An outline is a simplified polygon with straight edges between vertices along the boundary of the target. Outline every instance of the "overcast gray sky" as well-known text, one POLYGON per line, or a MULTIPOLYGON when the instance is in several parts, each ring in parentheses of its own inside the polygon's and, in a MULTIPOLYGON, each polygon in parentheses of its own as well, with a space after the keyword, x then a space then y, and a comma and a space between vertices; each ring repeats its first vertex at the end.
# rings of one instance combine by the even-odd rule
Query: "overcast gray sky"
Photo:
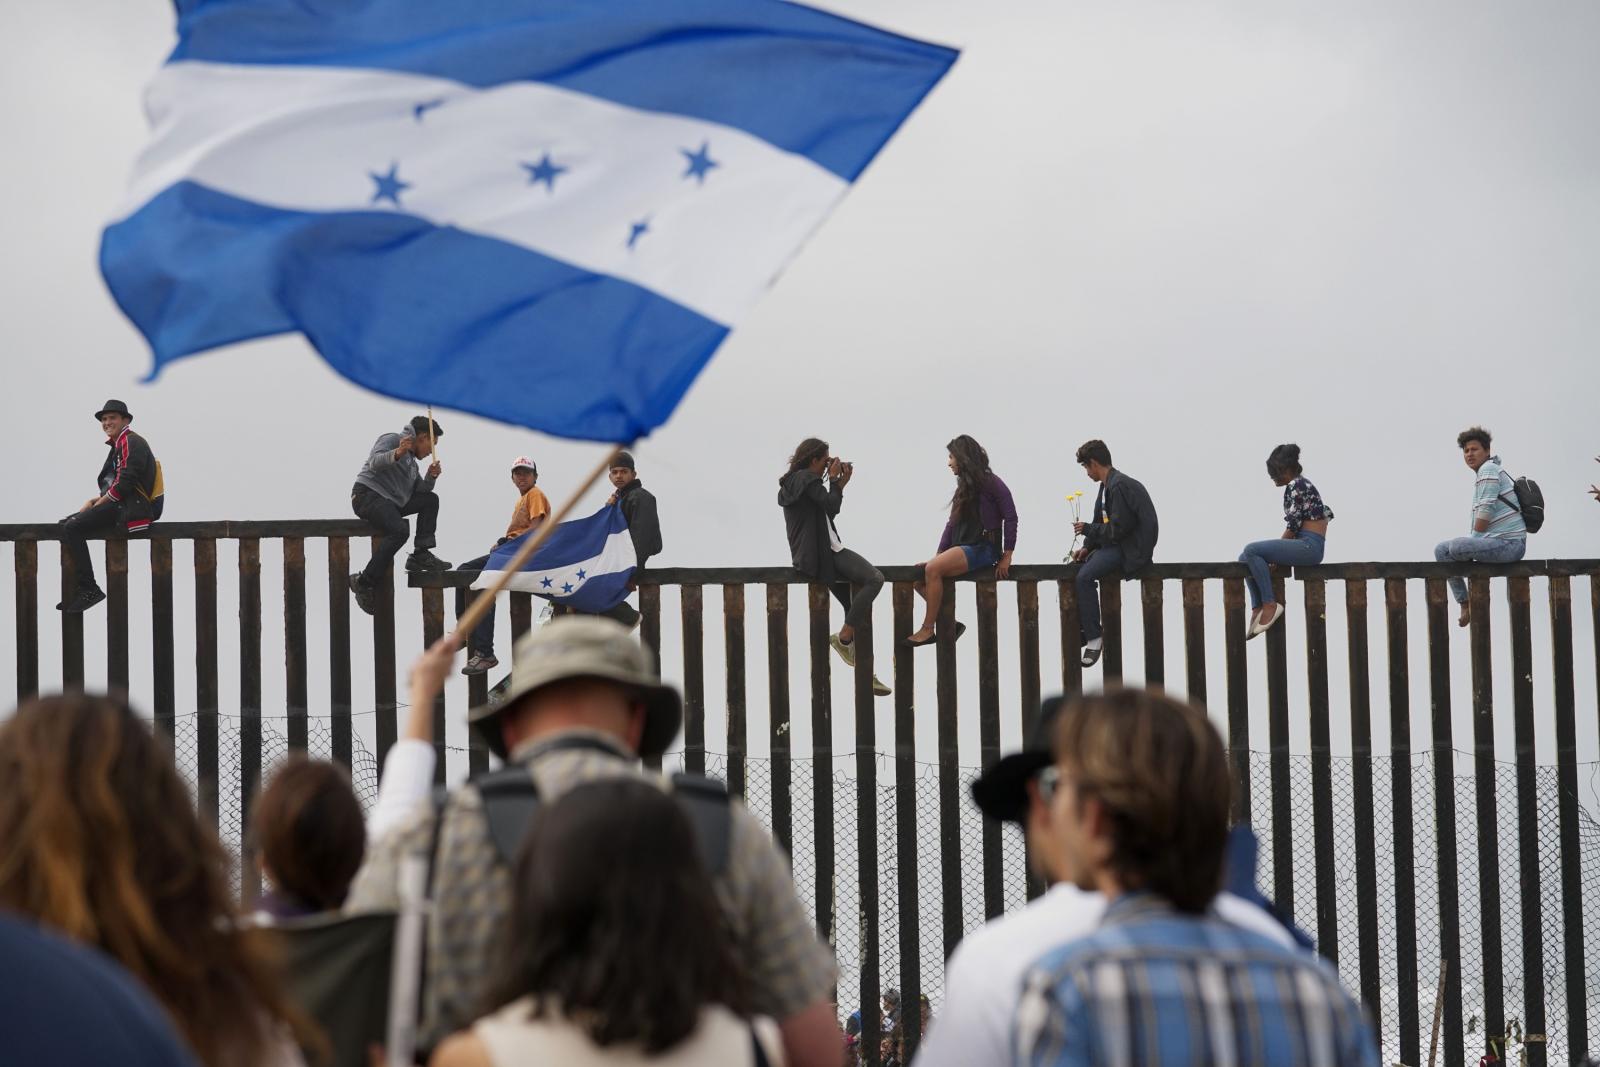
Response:
MULTIPOLYGON (((942 445, 963 431, 983 441, 1022 511, 1019 562, 1058 561, 1068 545, 1066 492, 1089 486, 1071 459, 1082 439, 1107 439, 1119 466, 1144 480, 1162 512, 1161 560, 1233 559, 1243 541, 1276 534, 1280 502, 1261 465, 1276 442, 1300 442, 1307 471, 1336 510, 1328 560, 1429 559, 1434 541, 1463 532, 1471 483, 1453 439, 1470 422, 1490 426, 1509 467, 1543 482, 1552 518, 1529 555, 1595 557, 1600 510, 1582 491, 1600 476, 1594 406, 1600 319, 1600 100, 1592 61, 1600 11, 1593 3, 1064 3, 1059 0, 834 0, 833 10, 963 49, 961 60, 707 369, 669 425, 638 448, 641 477, 661 498, 668 564, 764 564, 787 558, 774 483, 797 440, 818 433, 858 465, 840 525, 847 541, 880 563, 910 563, 932 552, 951 486, 942 445)), ((170 519, 345 517, 352 477, 372 439, 414 411, 343 382, 297 336, 254 343, 175 365, 154 386, 139 385, 149 353, 108 297, 95 267, 98 235, 145 137, 140 91, 173 42, 171 7, 162 0, 76 0, 71 4, 0 4, 4 316, 0 320, 13 457, 3 521, 54 519, 89 495, 104 446, 90 415, 108 395, 126 398, 167 469, 170 519)), ((457 561, 484 551, 514 502, 504 468, 519 452, 536 456, 552 497, 567 490, 600 450, 444 412, 441 554, 457 561)), ((9 657, 0 657, 0 693, 11 690, 9 657)))

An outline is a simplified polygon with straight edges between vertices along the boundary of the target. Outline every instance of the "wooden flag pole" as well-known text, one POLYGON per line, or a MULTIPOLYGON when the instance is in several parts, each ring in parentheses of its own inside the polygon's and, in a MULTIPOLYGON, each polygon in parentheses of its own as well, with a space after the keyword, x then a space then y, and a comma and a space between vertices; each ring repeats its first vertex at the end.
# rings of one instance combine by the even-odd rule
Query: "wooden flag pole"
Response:
POLYGON ((548 539, 590 488, 606 474, 625 447, 620 444, 613 447, 601 462, 556 512, 545 520, 535 534, 526 541, 499 576, 492 587, 481 592, 457 622, 457 626, 450 636, 454 639, 454 646, 459 647, 488 610, 494 599, 509 583, 539 547, 548 539))
POLYGON ((437 462, 437 448, 435 431, 431 405, 428 405, 427 412, 427 416, 429 428, 430 455, 433 461, 437 462))

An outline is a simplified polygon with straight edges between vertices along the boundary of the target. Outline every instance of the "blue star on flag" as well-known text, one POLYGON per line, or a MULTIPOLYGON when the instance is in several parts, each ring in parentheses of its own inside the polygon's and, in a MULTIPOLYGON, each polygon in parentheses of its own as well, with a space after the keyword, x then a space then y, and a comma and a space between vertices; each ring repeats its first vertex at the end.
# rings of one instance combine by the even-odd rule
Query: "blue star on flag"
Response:
POLYGON ((553 583, 552 579, 547 576, 541 579, 541 587, 546 588, 552 587, 553 583))
POLYGON ((650 229, 648 219, 644 219, 631 224, 630 233, 627 242, 627 248, 632 249, 640 237, 650 229))
POLYGON ((718 162, 711 159, 709 155, 709 141, 703 143, 698 152, 692 152, 688 149, 679 149, 688 162, 688 168, 683 175, 683 178, 695 177, 702 186, 705 178, 711 169, 720 166, 718 162))
POLYGON ((398 163, 391 165, 386 175, 369 171, 369 177, 375 182, 375 190, 371 202, 375 204, 388 199, 395 207, 400 207, 400 193, 411 187, 411 183, 400 180, 397 175, 398 163))
POLYGON ((523 163, 519 164, 528 172, 530 184, 544 183, 552 194, 555 178, 571 168, 554 164, 547 151, 536 164, 523 163))
POLYGON ((562 587, 563 593, 571 593, 574 587, 571 583, 564 583, 562 587))
POLYGON ((445 100, 442 98, 432 100, 419 102, 413 106, 413 115, 416 122, 421 123, 427 111, 443 106, 445 100))
POLYGON ((576 573, 577 578, 581 580, 586 578, 586 571, 580 568, 576 573))

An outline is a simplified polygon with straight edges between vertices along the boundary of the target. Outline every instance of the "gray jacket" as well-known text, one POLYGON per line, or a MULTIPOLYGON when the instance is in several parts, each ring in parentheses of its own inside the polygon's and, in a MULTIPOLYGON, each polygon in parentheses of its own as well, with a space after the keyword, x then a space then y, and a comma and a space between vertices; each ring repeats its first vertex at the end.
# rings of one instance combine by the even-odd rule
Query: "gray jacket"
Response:
POLYGON ((375 492, 397 506, 403 508, 417 489, 431 490, 436 480, 431 477, 424 478, 419 472, 417 462, 409 457, 395 458, 394 453, 404 439, 413 436, 409 424, 402 433, 389 433, 381 435, 375 442, 369 455, 356 477, 355 484, 375 492))

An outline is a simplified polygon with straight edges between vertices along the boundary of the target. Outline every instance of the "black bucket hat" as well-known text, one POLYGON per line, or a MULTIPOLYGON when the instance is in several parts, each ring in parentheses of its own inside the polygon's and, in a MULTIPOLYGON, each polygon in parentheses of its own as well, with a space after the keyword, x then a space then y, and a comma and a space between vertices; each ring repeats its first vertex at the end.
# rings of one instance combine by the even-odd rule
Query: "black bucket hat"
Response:
POLYGON ((94 416, 97 421, 107 414, 120 414, 131 420, 133 417, 127 406, 122 400, 110 399, 105 402, 101 410, 97 411, 94 416))
POLYGON ((1052 735, 1059 712, 1066 701, 1065 696, 1056 696, 1043 701, 1031 735, 1025 748, 1001 758, 972 783, 971 791, 974 802, 983 814, 997 820, 1025 823, 1029 804, 1027 785, 1037 773, 1054 762, 1052 735))

